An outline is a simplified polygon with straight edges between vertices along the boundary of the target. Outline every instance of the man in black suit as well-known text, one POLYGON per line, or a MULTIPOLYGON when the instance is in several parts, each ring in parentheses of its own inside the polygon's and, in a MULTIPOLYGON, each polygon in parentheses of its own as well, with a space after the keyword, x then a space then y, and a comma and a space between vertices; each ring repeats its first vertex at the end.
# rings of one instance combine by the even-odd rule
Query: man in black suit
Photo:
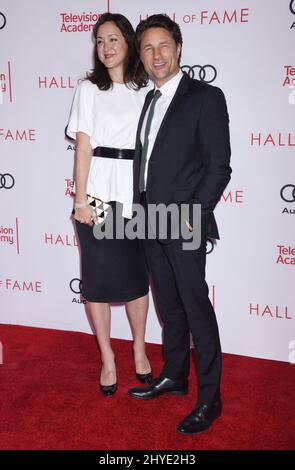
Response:
MULTIPOLYGON (((151 399, 166 393, 182 395, 187 393, 188 383, 190 348, 190 331, 193 338, 198 369, 198 402, 192 411, 177 427, 178 433, 191 434, 205 431, 221 413, 220 381, 221 377, 221 347, 215 313, 208 296, 208 287, 205 280, 206 243, 207 237, 219 238, 213 211, 230 179, 230 146, 227 108, 224 96, 220 89, 189 77, 180 70, 182 39, 179 26, 166 15, 153 15, 139 24, 136 33, 141 59, 147 72, 155 84, 155 90, 148 93, 139 122, 134 163, 134 203, 141 203, 148 212, 148 204, 187 203, 190 209, 194 204, 201 204, 201 244, 197 250, 184 250, 182 237, 173 240, 145 239, 143 243, 151 275, 157 305, 163 324, 164 367, 159 377, 146 387, 139 387, 129 390, 129 394, 136 398, 151 399)), ((191 216, 187 222, 189 228, 193 230, 193 220, 191 216)))

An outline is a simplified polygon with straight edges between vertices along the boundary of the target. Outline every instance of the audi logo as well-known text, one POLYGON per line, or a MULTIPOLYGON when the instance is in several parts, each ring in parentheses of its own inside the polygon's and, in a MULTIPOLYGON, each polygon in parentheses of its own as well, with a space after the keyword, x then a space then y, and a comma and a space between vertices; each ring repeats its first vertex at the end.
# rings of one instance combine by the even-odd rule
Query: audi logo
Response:
POLYGON ((189 76, 191 78, 200 78, 198 79, 207 83, 211 83, 215 80, 217 76, 217 72, 216 68, 212 65, 207 64, 203 66, 199 65, 195 65, 191 66, 187 65, 183 65, 181 68, 183 72, 186 72, 189 76))
POLYGON ((206 242, 206 254, 210 254, 213 250, 214 248, 214 244, 213 242, 209 237, 206 242))
POLYGON ((295 13, 294 0, 291 0, 290 3, 290 7, 289 5, 291 13, 295 15, 295 13))
POLYGON ((6 174, 0 174, 0 188, 9 189, 10 189, 14 186, 15 182, 15 181, 14 177, 10 174, 8 173, 4 173, 6 174))
POLYGON ((0 13, 0 30, 4 28, 6 24, 6 19, 5 15, 1 12, 0 13))
POLYGON ((72 292, 76 294, 81 294, 82 292, 82 281, 80 279, 76 278, 72 279, 69 285, 72 292))
POLYGON ((286 202, 290 203, 295 202, 295 185, 291 184, 287 184, 281 188, 280 195, 282 199, 286 202))

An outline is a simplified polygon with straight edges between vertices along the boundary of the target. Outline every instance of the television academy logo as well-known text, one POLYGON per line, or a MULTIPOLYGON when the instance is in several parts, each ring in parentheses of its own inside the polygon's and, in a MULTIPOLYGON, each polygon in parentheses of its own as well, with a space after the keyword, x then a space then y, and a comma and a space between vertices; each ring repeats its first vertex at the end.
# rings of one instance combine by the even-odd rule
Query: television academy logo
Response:
POLYGON ((286 65, 284 66, 285 72, 284 80, 282 86, 285 87, 285 86, 294 87, 295 85, 295 67, 292 65, 286 65))
POLYGON ((277 245, 278 255, 277 254, 276 264, 290 265, 295 266, 295 247, 290 246, 286 246, 282 244, 283 245, 277 245))
MULTIPOLYGON (((289 204, 294 204, 295 202, 295 185, 293 184, 286 184, 281 188, 280 192, 280 196, 283 201, 289 204)), ((294 215, 295 213, 295 208, 291 208, 285 207, 282 211, 283 214, 290 214, 294 215)))
POLYGON ((15 186, 15 181, 14 176, 9 173, 0 174, 0 189, 10 189, 15 186))
POLYGON ((14 244, 14 228, 12 227, 5 226, 1 225, 0 228, 0 243, 12 245, 14 244))
POLYGON ((72 197, 76 194, 73 192, 74 186, 74 180, 69 178, 66 178, 65 181, 66 185, 65 196, 69 196, 72 197))
POLYGON ((282 85, 284 87, 290 90, 288 96, 288 101, 289 103, 294 105, 295 103, 295 66, 291 65, 285 65, 284 68, 284 79, 282 85))
POLYGON ((0 227, 0 244, 14 246, 16 247, 17 254, 20 254, 20 247, 19 226, 19 222, 17 217, 16 216, 15 227, 2 225, 0 227))
MULTIPOLYGON (((290 11, 294 16, 295 14, 295 0, 291 0, 289 6, 290 11)), ((290 29, 295 28, 295 22, 294 20, 290 27, 290 29)))
POLYGON ((11 104, 12 100, 12 79, 11 64, 9 60, 7 63, 7 70, 0 70, 0 104, 3 104, 5 94, 7 93, 8 95, 9 101, 11 104))
POLYGON ((100 17, 102 13, 96 13, 91 11, 87 13, 83 11, 83 13, 73 14, 74 13, 63 12, 59 13, 61 19, 61 23, 60 32, 71 33, 83 32, 87 32, 92 31, 96 23, 100 17))
POLYGON ((4 14, 5 13, 0 12, 0 30, 4 29, 4 28, 6 25, 6 18, 4 14))
POLYGON ((217 76, 217 71, 216 69, 213 65, 207 64, 203 66, 201 65, 192 65, 194 66, 185 65, 181 66, 181 70, 189 75, 190 78, 195 79, 193 78, 198 79, 206 83, 211 83, 215 80, 217 76))

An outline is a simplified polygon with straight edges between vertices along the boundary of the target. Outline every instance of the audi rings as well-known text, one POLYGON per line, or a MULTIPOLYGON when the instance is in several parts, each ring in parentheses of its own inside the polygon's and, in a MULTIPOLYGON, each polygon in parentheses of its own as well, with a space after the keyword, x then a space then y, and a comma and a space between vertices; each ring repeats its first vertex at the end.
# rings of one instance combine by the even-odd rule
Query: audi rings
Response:
POLYGON ((69 285, 72 292, 76 294, 81 294, 82 292, 82 281, 80 279, 76 278, 75 278, 71 280, 69 285))
POLYGON ((295 202, 295 185, 291 184, 286 184, 288 185, 283 186, 280 191, 280 195, 284 202, 292 203, 295 202))
POLYGON ((6 25, 6 19, 5 15, 1 12, 0 13, 0 30, 4 28, 6 25))
POLYGON ((182 71, 187 73, 188 74, 190 78, 198 78, 198 79, 207 83, 211 83, 215 80, 217 76, 217 72, 216 68, 212 65, 207 64, 203 66, 199 65, 195 65, 191 66, 187 65, 183 65, 181 68, 182 71))
POLYGON ((14 177, 10 174, 8 173, 4 173, 6 174, 0 174, 0 189, 2 188, 6 189, 10 189, 14 186, 15 182, 15 181, 14 177))

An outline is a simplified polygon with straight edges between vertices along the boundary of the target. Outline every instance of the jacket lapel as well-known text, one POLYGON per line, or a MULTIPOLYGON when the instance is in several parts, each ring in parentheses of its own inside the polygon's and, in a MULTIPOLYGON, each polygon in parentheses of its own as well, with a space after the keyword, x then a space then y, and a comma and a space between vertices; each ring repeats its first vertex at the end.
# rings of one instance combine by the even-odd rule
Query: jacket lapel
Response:
MULTIPOLYGON (((151 90, 147 95, 144 104, 139 120, 137 129, 136 140, 135 152, 134 163, 133 170, 134 168, 134 181, 137 184, 141 159, 141 144, 140 137, 143 123, 146 113, 151 102, 154 94, 154 90, 151 90)), ((151 157, 156 147, 159 138, 165 131, 165 126, 169 117, 173 111, 173 109, 177 103, 181 95, 186 93, 191 79, 189 77, 185 72, 178 86, 174 96, 169 106, 163 119, 156 137, 154 145, 151 153, 151 157)))
POLYGON ((133 164, 133 191, 134 193, 133 198, 133 202, 139 202, 139 189, 138 187, 141 158, 141 144, 140 137, 142 126, 146 112, 148 108, 153 97, 154 90, 151 90, 146 96, 142 111, 141 112, 137 128, 135 148, 135 152, 133 164))
POLYGON ((138 124, 136 138, 136 144, 135 148, 136 150, 136 154, 140 151, 141 145, 140 136, 143 123, 146 112, 152 100, 154 92, 154 90, 151 90, 146 96, 143 108, 141 112, 141 113, 138 124))
POLYGON ((155 140, 153 148, 151 153, 151 157, 155 149, 159 138, 160 138, 161 134, 163 134, 165 130, 165 126, 170 115, 173 114, 174 110, 173 109, 176 105, 181 95, 185 94, 188 88, 189 83, 190 79, 186 73, 185 73, 180 81, 175 93, 168 108, 162 121, 155 140))

